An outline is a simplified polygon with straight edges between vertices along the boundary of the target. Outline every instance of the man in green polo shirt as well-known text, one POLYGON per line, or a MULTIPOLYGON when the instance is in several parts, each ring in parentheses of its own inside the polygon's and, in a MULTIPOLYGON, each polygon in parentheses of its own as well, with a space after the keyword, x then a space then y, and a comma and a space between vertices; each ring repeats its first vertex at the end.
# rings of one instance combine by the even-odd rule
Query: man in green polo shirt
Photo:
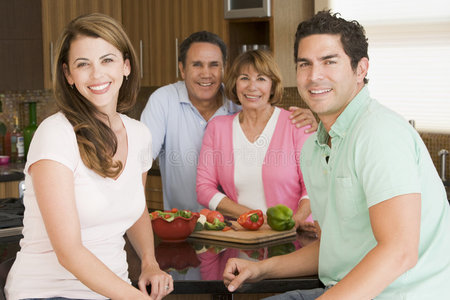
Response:
POLYGON ((321 235, 319 240, 293 253, 254 263, 233 258, 228 262, 224 274, 224 282, 232 292, 246 280, 318 274, 326 288, 309 291, 292 291, 269 299, 400 299, 450 299, 450 212, 445 190, 428 152, 418 133, 405 120, 370 97, 366 77, 369 68, 368 45, 363 28, 356 21, 347 21, 334 14, 323 11, 299 25, 296 35, 295 52, 297 71, 297 84, 300 95, 320 118, 319 130, 305 142, 301 155, 301 167, 307 190, 310 197, 313 217, 320 225, 321 235))

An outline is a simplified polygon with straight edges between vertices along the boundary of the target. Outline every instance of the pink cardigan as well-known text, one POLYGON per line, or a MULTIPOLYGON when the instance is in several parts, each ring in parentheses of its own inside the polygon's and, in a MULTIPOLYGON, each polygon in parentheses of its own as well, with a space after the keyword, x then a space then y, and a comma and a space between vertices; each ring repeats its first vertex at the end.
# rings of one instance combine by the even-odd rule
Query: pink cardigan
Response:
MULTIPOLYGON (((310 134, 305 134, 303 128, 299 129, 293 126, 289 118, 290 112, 282 108, 263 163, 262 175, 267 208, 278 204, 284 204, 296 212, 300 198, 307 194, 300 169, 299 158, 302 146, 310 134)), ((234 165, 232 127, 233 120, 236 114, 225 116, 217 116, 208 123, 204 136, 197 169, 197 198, 199 203, 207 207, 211 199, 219 190, 224 193, 232 200, 237 202, 237 196, 234 181, 234 165)))

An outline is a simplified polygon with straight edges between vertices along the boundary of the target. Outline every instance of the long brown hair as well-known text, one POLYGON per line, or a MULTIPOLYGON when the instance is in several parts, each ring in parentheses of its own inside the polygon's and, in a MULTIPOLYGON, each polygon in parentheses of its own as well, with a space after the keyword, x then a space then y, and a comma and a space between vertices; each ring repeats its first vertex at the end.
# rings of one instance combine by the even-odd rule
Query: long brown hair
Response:
POLYGON ((111 128, 101 120, 101 118, 109 120, 107 115, 101 112, 74 87, 72 88, 67 81, 64 74, 64 64, 68 65, 68 54, 72 41, 79 36, 101 38, 115 47, 122 53, 124 60, 128 58, 131 68, 131 72, 123 82, 119 92, 117 107, 117 112, 125 112, 134 106, 140 85, 139 70, 135 52, 129 39, 120 24, 112 18, 103 14, 96 13, 77 17, 68 24, 61 35, 56 49, 54 71, 53 86, 57 105, 72 125, 74 129, 81 157, 85 165, 101 176, 115 178, 123 168, 121 161, 114 161, 113 157, 117 150, 118 143, 115 135, 111 128))

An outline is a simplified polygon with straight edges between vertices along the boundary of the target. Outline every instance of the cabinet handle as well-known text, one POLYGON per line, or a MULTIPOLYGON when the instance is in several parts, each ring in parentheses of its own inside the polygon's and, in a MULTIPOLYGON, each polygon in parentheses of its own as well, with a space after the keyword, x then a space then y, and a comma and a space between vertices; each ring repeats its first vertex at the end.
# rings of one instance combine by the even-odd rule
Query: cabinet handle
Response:
POLYGON ((162 192, 162 189, 156 188, 148 188, 148 191, 155 192, 162 192))
POLYGON ((51 80, 53 83, 53 75, 54 77, 53 70, 54 61, 53 52, 53 42, 50 42, 50 70, 51 80))
POLYGON ((175 46, 176 62, 175 64, 176 68, 176 78, 178 79, 179 76, 178 71, 179 73, 178 66, 178 38, 175 38, 175 46))
POLYGON ((143 77, 143 42, 141 39, 139 43, 140 49, 140 74, 142 80, 143 77))

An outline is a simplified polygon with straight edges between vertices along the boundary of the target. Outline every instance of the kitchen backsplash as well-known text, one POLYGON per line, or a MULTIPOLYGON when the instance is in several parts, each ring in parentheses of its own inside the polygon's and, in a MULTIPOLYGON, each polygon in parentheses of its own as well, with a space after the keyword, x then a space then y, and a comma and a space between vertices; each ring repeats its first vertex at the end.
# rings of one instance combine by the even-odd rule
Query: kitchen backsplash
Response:
MULTIPOLYGON (((38 124, 48 116, 56 112, 57 108, 54 99, 53 94, 51 90, 35 90, 33 91, 14 91, 0 92, 0 94, 5 94, 3 106, 3 117, 9 130, 13 129, 14 119, 14 115, 18 115, 20 128, 24 128, 28 123, 28 102, 37 101, 37 118, 38 124)), ((429 151, 433 161, 440 175, 441 173, 441 160, 437 153, 442 149, 450 150, 450 135, 437 133, 419 132, 429 151)), ((298 94, 296 87, 292 88, 286 88, 284 94, 282 102, 280 106, 287 109, 291 106, 308 107, 298 94)), ((136 105, 134 109, 128 113, 129 116, 138 119, 149 97, 157 87, 142 87, 138 97, 136 105)), ((447 157, 446 168, 447 179, 450 176, 450 157, 447 157)))
POLYGON ((22 130, 29 124, 29 102, 35 102, 37 103, 36 107, 37 121, 39 125, 43 119, 56 112, 57 110, 52 91, 50 90, 33 90, 29 91, 12 91, 0 92, 4 96, 2 100, 3 102, 3 118, 10 132, 14 126, 14 116, 18 116, 19 126, 22 130))

